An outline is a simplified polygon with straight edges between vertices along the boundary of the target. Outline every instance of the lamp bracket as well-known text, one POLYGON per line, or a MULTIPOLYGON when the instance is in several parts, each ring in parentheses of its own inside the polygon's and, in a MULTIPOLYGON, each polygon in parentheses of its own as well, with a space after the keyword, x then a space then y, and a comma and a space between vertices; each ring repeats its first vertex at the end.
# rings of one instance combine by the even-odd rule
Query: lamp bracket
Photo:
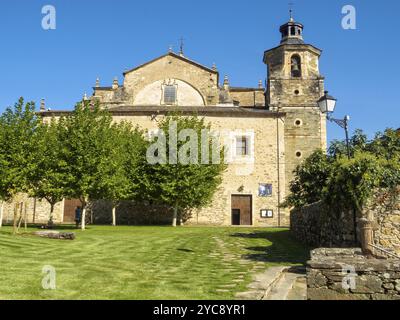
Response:
POLYGON ((328 115, 327 118, 330 121, 337 124, 338 125, 342 128, 345 129, 347 129, 348 125, 348 118, 346 117, 343 119, 337 119, 333 118, 328 115))

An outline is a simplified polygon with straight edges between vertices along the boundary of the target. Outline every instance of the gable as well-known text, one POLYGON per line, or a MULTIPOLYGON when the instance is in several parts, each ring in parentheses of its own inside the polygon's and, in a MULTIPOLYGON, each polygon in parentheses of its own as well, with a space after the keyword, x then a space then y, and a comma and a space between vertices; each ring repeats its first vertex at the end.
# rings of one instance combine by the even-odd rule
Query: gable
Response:
POLYGON ((167 53, 169 54, 164 55, 145 63, 134 68, 123 73, 125 77, 125 75, 136 71, 162 59, 166 57, 172 57, 176 59, 179 59, 183 61, 193 65, 199 68, 203 69, 208 72, 214 73, 218 73, 217 71, 211 68, 205 66, 187 58, 187 57, 180 55, 178 55, 172 52, 167 53))
POLYGON ((183 82, 194 88, 201 96, 206 105, 213 104, 218 96, 218 87, 219 75, 216 71, 200 65, 184 57, 179 56, 172 53, 168 54, 142 65, 125 73, 124 85, 124 89, 132 104, 136 101, 137 96, 145 88, 154 83, 168 79, 175 79, 183 82))

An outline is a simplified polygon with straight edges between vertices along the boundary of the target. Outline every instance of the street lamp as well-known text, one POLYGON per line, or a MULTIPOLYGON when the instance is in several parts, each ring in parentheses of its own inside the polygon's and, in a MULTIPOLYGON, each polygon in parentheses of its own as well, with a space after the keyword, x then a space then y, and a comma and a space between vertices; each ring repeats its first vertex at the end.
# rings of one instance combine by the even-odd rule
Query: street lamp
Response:
POLYGON ((327 115, 327 119, 332 122, 335 123, 345 130, 346 138, 347 155, 349 159, 351 158, 350 147, 349 138, 348 125, 350 120, 350 116, 346 115, 343 119, 336 119, 331 117, 331 115, 334 111, 336 106, 337 101, 338 100, 328 94, 328 91, 325 91, 325 95, 318 100, 318 105, 322 113, 327 115))
MULTIPOLYGON (((331 116, 335 109, 337 101, 338 100, 328 94, 328 91, 325 91, 325 95, 318 100, 318 105, 322 113, 327 115, 328 120, 335 123, 345 130, 346 138, 347 155, 349 160, 351 157, 349 139, 348 125, 350 120, 350 116, 346 115, 343 119, 336 119, 331 116)), ((358 241, 357 232, 357 213, 355 209, 353 209, 353 215, 354 233, 355 243, 359 242, 358 241)))

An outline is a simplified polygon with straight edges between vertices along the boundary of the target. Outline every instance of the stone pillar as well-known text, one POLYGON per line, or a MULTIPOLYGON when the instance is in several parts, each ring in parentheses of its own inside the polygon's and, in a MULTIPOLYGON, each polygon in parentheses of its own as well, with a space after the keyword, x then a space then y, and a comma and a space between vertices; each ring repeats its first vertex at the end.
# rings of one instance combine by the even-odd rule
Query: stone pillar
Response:
POLYGON ((364 218, 359 220, 360 224, 361 238, 361 244, 362 250, 364 255, 368 256, 372 256, 374 252, 374 248, 370 244, 374 244, 373 229, 373 222, 367 219, 364 218))

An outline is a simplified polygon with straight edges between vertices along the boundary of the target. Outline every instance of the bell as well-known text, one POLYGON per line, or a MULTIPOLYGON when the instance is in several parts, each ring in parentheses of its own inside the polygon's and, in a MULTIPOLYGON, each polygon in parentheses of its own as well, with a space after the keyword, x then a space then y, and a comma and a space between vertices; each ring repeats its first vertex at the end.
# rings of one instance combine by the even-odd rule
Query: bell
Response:
POLYGON ((294 61, 292 64, 292 71, 299 71, 300 69, 299 68, 299 64, 298 66, 297 61, 294 61))

